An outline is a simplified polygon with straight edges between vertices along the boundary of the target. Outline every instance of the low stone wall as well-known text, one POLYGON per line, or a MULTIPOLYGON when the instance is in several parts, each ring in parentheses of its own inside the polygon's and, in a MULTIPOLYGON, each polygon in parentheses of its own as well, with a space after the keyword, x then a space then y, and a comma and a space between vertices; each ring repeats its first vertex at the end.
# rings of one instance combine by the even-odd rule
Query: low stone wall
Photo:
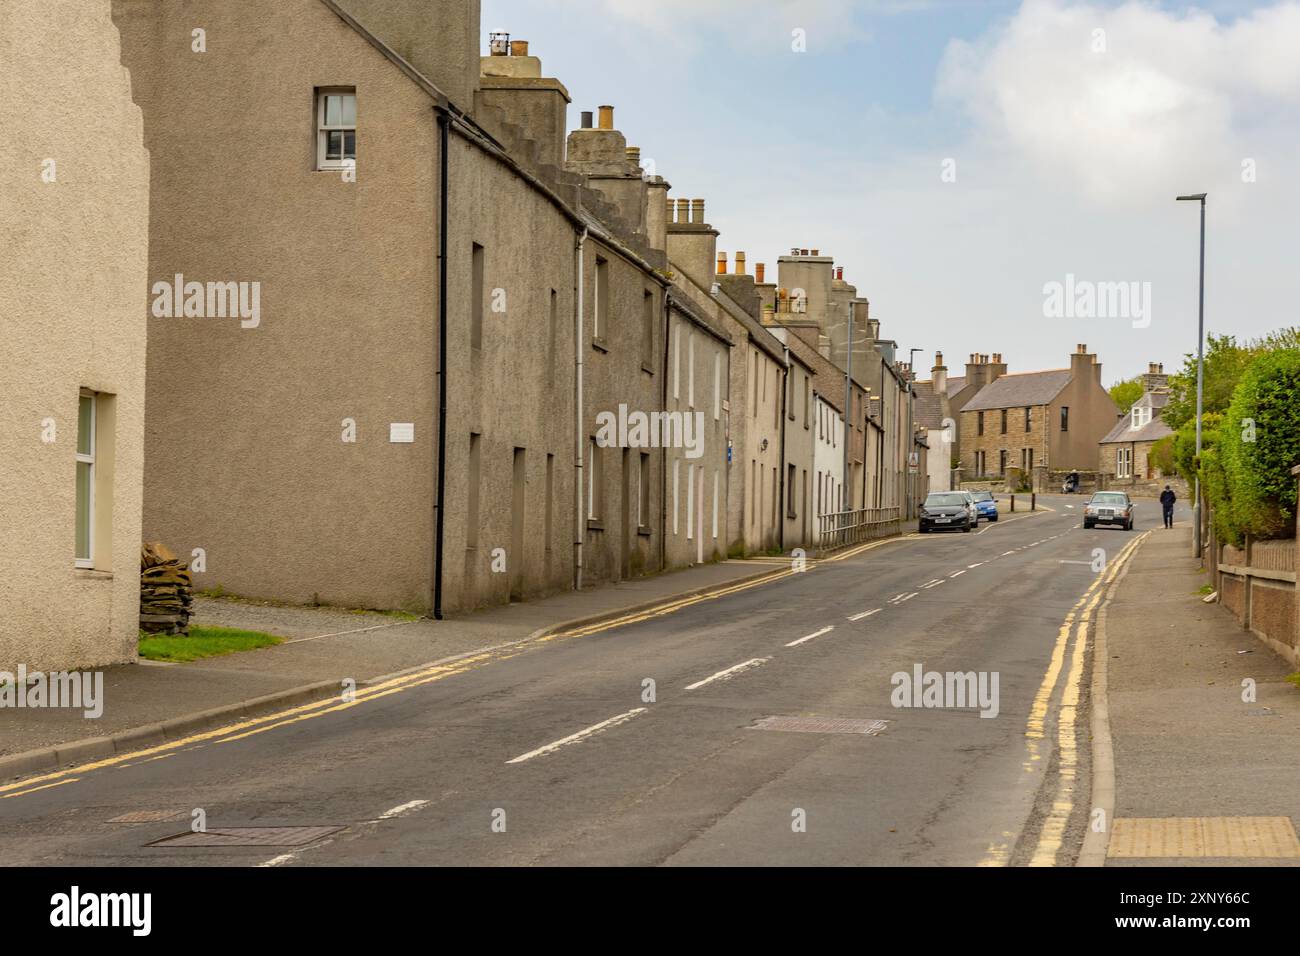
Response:
POLYGON ((1158 498, 1163 491, 1166 485, 1170 485, 1180 501, 1190 501, 1192 493, 1183 479, 1174 477, 1164 478, 1119 478, 1104 474, 1101 478, 1101 489, 1106 490, 1123 491, 1134 497, 1158 498))
POLYGON ((1221 544, 1215 563, 1218 574, 1219 602, 1247 629, 1273 650, 1300 669, 1300 615, 1297 608, 1296 580, 1297 540, 1287 540, 1248 541, 1244 548, 1221 544))

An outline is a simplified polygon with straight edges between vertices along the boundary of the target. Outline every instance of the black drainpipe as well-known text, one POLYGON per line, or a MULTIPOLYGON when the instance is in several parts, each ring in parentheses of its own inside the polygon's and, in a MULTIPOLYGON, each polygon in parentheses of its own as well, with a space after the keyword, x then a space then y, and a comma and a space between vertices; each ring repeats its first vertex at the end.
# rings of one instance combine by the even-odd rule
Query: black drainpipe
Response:
POLYGON ((447 256, 449 116, 440 108, 437 112, 439 144, 439 218, 438 233, 438 427, 436 473, 435 540, 433 594, 433 618, 443 620, 442 595, 444 552, 444 529, 447 373, 446 355, 447 347, 447 256))

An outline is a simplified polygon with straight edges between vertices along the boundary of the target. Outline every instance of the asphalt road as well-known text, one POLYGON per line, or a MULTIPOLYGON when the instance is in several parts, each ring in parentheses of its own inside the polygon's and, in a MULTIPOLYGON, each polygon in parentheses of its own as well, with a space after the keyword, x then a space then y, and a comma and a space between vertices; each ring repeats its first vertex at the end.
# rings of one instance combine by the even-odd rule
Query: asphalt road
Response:
POLYGON ((1142 502, 1136 532, 1078 527, 1083 496, 1044 498, 1053 511, 1010 514, 974 533, 914 535, 765 584, 627 625, 510 650, 435 671, 344 706, 315 705, 293 715, 122 762, 0 790, 0 823, 7 865, 306 865, 755 864, 990 865, 1073 861, 1087 811, 1086 669, 1063 651, 1062 625, 1097 579, 1094 548, 1112 562, 1143 529, 1160 527, 1158 505, 1142 502), (894 707, 891 674, 923 671, 997 673, 997 716, 981 718, 978 707, 894 707), (146 846, 187 829, 200 808, 210 834, 223 827, 338 826, 346 828, 303 846, 146 846), (887 721, 875 734, 756 730, 755 723, 773 715, 887 721), (1062 695, 1070 692, 1072 670, 1085 699, 1066 702, 1066 733, 1061 733, 1062 695), (1061 774, 1061 748, 1078 739, 1078 765, 1061 774), (157 814, 152 822, 109 822, 141 811, 157 814), (1044 706, 1037 736, 1033 731, 1036 695, 1044 706), (1057 678, 1043 690, 1056 651, 1057 678))

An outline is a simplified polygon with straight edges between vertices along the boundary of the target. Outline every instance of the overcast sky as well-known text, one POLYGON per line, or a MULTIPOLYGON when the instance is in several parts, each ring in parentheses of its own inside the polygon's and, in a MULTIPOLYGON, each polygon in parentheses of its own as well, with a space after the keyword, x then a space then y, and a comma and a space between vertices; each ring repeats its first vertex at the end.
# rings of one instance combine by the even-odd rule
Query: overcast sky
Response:
POLYGON ((720 232, 719 249, 771 264, 792 246, 817 247, 837 260, 901 350, 925 348, 919 371, 942 349, 954 375, 971 352, 1001 352, 1013 372, 1065 366, 1078 341, 1100 354, 1106 385, 1162 360, 1170 370, 1196 345, 1197 205, 1173 201, 1178 193, 1208 192, 1206 329, 1248 338, 1300 320, 1300 2, 1090 3, 1043 0, 483 0, 483 33, 498 27, 523 40, 571 93, 570 126, 602 102, 615 105, 615 124, 671 184, 673 197, 706 199, 706 217, 720 232), (1073 283, 1149 283, 1150 302, 1126 315, 1048 315, 1046 285, 1073 283))

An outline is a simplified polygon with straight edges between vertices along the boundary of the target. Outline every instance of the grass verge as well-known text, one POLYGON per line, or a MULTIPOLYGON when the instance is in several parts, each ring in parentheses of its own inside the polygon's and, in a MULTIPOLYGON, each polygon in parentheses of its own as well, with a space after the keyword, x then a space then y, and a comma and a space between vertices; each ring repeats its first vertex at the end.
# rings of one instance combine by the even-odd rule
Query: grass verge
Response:
POLYGON ((150 660, 168 662, 184 662, 276 645, 284 639, 266 633, 213 626, 196 626, 191 626, 189 635, 141 635, 139 646, 140 657, 150 660))

